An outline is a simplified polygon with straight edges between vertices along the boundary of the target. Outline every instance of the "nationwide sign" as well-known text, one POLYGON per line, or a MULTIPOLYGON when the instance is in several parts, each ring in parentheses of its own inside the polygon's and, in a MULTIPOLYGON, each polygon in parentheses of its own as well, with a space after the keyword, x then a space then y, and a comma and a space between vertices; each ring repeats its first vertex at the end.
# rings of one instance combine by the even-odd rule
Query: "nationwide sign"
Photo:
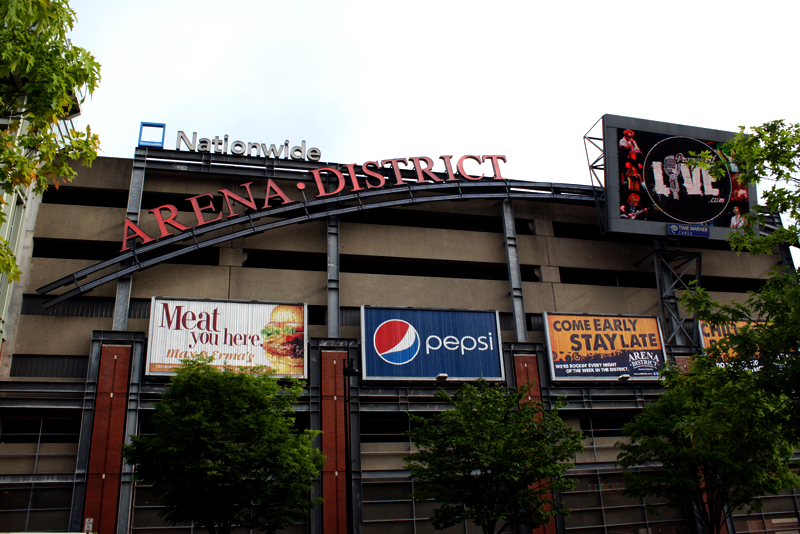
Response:
MULTIPOLYGON (((283 144, 269 144, 249 141, 233 140, 228 134, 218 135, 212 138, 198 137, 197 132, 193 132, 190 138, 184 131, 178 130, 177 135, 175 150, 180 151, 182 147, 190 151, 243 156, 298 160, 319 161, 322 157, 319 149, 315 147, 307 148, 305 139, 299 146, 290 146, 290 140, 285 140, 283 144)), ((166 123, 141 122, 140 127, 138 146, 158 148, 163 149, 166 130, 166 123)))
POLYGON ((362 358, 364 379, 389 380, 431 380, 445 374, 449 380, 474 380, 480 378, 499 381, 505 379, 502 356, 498 313, 494 311, 464 311, 399 308, 386 308, 362 306, 362 358))
POLYGON ((307 314, 305 304, 286 304, 251 301, 179 299, 152 297, 146 375, 172 375, 174 367, 179 366, 182 359, 190 359, 198 355, 212 358, 216 367, 253 367, 262 366, 274 370, 277 375, 304 378, 307 374, 305 326, 307 314))
MULTIPOLYGON (((488 177, 495 180, 503 180, 499 162, 507 162, 504 155, 464 155, 454 162, 452 155, 439 156, 442 161, 446 172, 440 175, 432 171, 434 163, 431 158, 424 156, 364 162, 360 167, 360 176, 355 164, 341 165, 342 170, 331 167, 324 167, 308 171, 313 178, 314 190, 307 190, 306 182, 296 181, 294 186, 308 200, 323 198, 347 192, 356 192, 395 186, 409 186, 462 180, 479 181, 486 177, 484 165, 489 166, 494 173, 488 177), (403 178, 401 166, 411 166, 415 173, 415 178, 409 181, 403 178), (386 177, 381 170, 389 171, 386 177)), ((144 244, 181 232, 223 220, 223 212, 217 206, 223 204, 227 207, 226 220, 241 215, 245 208, 255 211, 262 211, 278 205, 284 206, 296 202, 273 179, 268 179, 263 188, 263 202, 256 202, 251 182, 241 184, 239 193, 225 188, 218 190, 218 197, 211 192, 185 198, 190 205, 196 221, 189 225, 176 220, 180 210, 174 205, 168 204, 149 210, 157 223, 160 235, 149 235, 127 217, 124 224, 122 253, 132 248, 130 242, 139 239, 144 244), (214 203, 214 199, 222 197, 223 203, 214 203)))
POLYGON ((656 317, 610 315, 588 315, 544 313, 547 340, 550 356, 551 377, 555 380, 618 380, 622 377, 634 379, 657 379, 659 371, 666 361, 660 327, 656 317))

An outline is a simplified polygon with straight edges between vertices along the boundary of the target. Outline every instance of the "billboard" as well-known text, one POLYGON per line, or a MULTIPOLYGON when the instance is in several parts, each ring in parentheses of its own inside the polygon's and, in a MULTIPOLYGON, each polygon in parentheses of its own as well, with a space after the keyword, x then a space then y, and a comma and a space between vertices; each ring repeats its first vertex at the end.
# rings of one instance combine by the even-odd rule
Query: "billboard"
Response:
POLYGON ((490 380, 505 380, 502 355, 498 313, 494 311, 472 311, 389 308, 361 306, 362 330, 362 362, 364 379, 395 380, 432 380, 443 373, 451 380, 473 380, 479 378, 490 380))
POLYGON ((665 361, 665 353, 658 318, 641 316, 565 314, 561 313, 544 313, 552 380, 618 380, 626 375, 633 380, 656 380, 665 361))
POLYGON ((733 229, 742 227, 745 223, 743 215, 748 213, 757 200, 754 187, 749 187, 738 180, 739 170, 731 156, 723 151, 721 145, 733 137, 735 133, 608 115, 603 117, 606 166, 607 209, 610 231, 666 236, 687 236, 723 239, 733 229), (710 154, 709 161, 724 161, 726 170, 723 177, 716 177, 697 165, 698 157, 692 155, 705 151, 710 154))
MULTIPOLYGON (((701 348, 706 349, 712 347, 721 340, 731 335, 735 335, 739 333, 739 329, 747 325, 753 326, 758 323, 765 324, 761 321, 752 322, 742 321, 737 321, 730 324, 721 325, 714 327, 702 320, 698 321, 701 334, 701 348)), ((726 354, 721 355, 721 361, 717 361, 717 366, 723 367, 727 365, 728 360, 737 356, 733 351, 729 349, 726 354)), ((747 365, 751 371, 756 371, 760 369, 760 365, 758 362, 758 353, 752 357, 752 363, 747 365)))
POLYGON ((738 329, 750 323, 744 321, 740 321, 727 325, 722 325, 714 327, 702 320, 698 320, 701 334, 701 345, 703 349, 709 348, 717 344, 722 339, 732 334, 738 334, 738 329))
POLYGON ((307 377, 307 345, 305 335, 307 308, 305 304, 268 303, 264 302, 199 299, 180 299, 153 297, 151 303, 150 325, 146 369, 147 375, 171 375, 173 368, 180 365, 180 360, 200 355, 213 358, 215 366, 251 367, 262 366, 273 369, 278 376, 307 377))

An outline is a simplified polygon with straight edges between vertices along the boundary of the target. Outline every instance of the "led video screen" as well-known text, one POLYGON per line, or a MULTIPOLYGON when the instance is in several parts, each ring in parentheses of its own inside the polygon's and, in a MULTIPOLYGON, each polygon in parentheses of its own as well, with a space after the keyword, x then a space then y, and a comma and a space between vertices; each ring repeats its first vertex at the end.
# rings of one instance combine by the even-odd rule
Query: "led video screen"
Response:
POLYGON ((606 115, 604 119, 606 166, 607 205, 610 231, 662 235, 690 236, 723 239, 733 229, 740 228, 746 224, 744 215, 749 212, 756 199, 754 189, 739 181, 739 170, 733 154, 727 154, 722 144, 733 137, 734 133, 606 115), (715 176, 698 164, 702 153, 708 161, 723 161, 725 170, 724 176, 715 176))

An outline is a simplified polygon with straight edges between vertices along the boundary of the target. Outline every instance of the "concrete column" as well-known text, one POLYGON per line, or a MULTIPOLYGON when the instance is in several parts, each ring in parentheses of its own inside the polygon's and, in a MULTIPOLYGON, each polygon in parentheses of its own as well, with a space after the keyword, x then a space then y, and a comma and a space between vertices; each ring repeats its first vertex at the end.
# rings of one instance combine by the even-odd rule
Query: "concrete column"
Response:
MULTIPOLYGON (((147 149, 137 148, 133 163, 126 217, 138 225, 144 181, 147 149)), ((113 319, 113 331, 126 331, 128 318, 132 283, 131 275, 126 275, 118 280, 113 319)), ((131 262, 126 262, 122 267, 130 266, 131 262)))
POLYGON ((332 338, 338 338, 341 336, 340 329, 340 293, 339 289, 340 279, 340 265, 339 222, 338 216, 329 216, 327 222, 327 337, 332 338))
POLYGON ((504 199, 502 203, 502 211, 504 230, 504 235, 510 286, 510 292, 513 303, 513 312, 517 342, 527 342, 528 338, 520 267, 514 214, 511 199, 504 199))

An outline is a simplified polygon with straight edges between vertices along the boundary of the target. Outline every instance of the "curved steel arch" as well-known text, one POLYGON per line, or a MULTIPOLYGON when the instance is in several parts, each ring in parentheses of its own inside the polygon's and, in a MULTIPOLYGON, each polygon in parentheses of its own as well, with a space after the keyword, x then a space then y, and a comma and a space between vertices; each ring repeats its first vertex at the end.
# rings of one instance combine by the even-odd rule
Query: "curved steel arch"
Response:
POLYGON ((451 200, 518 198, 536 200, 553 200, 579 202, 595 202, 595 187, 575 185, 504 180, 498 181, 416 184, 369 191, 364 191, 283 205, 248 214, 231 217, 224 221, 208 224, 134 249, 69 275, 36 290, 37 294, 43 295, 62 287, 75 284, 75 288, 46 302, 44 306, 48 308, 112 281, 159 264, 165 261, 188 253, 232 240, 257 234, 276 228, 364 210, 451 200), (180 249, 142 261, 139 256, 188 240, 194 242, 180 249), (92 274, 116 264, 120 265, 116 271, 81 285, 77 282, 92 274), (199 241, 198 238, 210 233, 238 225, 249 225, 235 232, 199 241), (286 219, 255 225, 260 218, 289 215, 286 219), (400 198, 373 201, 382 197, 404 195, 400 198))

